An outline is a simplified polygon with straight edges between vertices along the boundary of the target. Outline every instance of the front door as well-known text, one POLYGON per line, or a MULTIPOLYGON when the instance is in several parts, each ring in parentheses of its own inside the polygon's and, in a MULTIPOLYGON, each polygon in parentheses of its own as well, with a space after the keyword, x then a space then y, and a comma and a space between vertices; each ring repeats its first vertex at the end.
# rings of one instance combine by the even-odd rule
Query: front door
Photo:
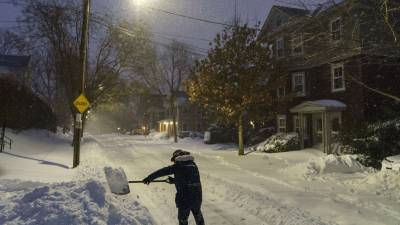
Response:
POLYGON ((313 136, 313 147, 321 149, 322 147, 322 126, 322 114, 320 113, 315 113, 317 114, 312 114, 312 118, 313 132, 312 130, 313 136))

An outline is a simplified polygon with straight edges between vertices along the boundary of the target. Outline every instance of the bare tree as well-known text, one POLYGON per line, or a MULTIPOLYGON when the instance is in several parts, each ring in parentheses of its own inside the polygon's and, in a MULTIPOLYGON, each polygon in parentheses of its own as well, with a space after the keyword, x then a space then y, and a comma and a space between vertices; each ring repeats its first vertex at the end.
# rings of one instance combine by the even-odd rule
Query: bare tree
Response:
MULTIPOLYGON (((21 19, 25 34, 30 37, 33 43, 39 48, 45 46, 46 51, 42 53, 44 57, 40 59, 42 64, 49 65, 42 68, 38 68, 37 87, 41 89, 42 95, 46 98, 54 98, 53 89, 64 92, 55 99, 57 101, 64 100, 68 101, 60 103, 65 105, 69 108, 70 114, 70 118, 74 116, 76 111, 73 102, 80 93, 81 85, 81 81, 79 63, 80 56, 79 52, 80 48, 81 28, 81 6, 72 1, 63 1, 53 0, 47 1, 27 0, 17 1, 23 8, 23 12, 24 18, 21 19)), ((115 48, 114 41, 109 33, 109 29, 102 29, 102 24, 92 23, 90 28, 92 45, 97 48, 90 51, 88 74, 86 81, 85 92, 91 103, 92 107, 111 99, 120 89, 116 88, 121 82, 120 78, 121 72, 120 65, 115 54, 115 48)))
POLYGON ((0 31, 0 54, 6 55, 9 54, 18 54, 22 53, 26 51, 28 45, 27 44, 23 38, 17 34, 11 31, 6 30, 4 31, 0 31))
POLYGON ((176 41, 173 41, 168 45, 166 49, 163 53, 160 60, 160 69, 161 80, 165 83, 160 86, 159 89, 166 87, 169 105, 171 113, 173 124, 173 129, 174 141, 178 143, 177 132, 177 99, 178 95, 182 88, 183 81, 187 79, 190 73, 190 69, 192 65, 191 58, 186 45, 176 41))

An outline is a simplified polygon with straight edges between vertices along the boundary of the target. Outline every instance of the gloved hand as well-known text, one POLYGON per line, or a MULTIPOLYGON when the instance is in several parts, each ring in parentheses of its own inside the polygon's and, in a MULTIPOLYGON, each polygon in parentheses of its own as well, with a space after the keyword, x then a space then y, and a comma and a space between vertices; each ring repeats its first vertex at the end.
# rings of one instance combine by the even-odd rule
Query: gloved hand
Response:
POLYGON ((169 176, 168 177, 166 182, 170 184, 174 184, 174 178, 169 176))
POLYGON ((144 184, 149 185, 151 181, 147 176, 146 178, 145 178, 142 180, 144 184))

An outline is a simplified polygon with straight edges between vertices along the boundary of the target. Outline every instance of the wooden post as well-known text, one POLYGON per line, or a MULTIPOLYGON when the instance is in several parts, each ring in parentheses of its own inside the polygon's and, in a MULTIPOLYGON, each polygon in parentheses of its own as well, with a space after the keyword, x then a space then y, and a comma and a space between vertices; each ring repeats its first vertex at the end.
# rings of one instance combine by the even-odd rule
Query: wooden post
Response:
POLYGON ((239 156, 243 156, 244 154, 244 148, 243 131, 243 120, 242 113, 239 117, 238 126, 238 140, 239 150, 238 154, 239 156))
POLYGON ((304 147, 304 131, 305 133, 304 126, 304 115, 303 113, 299 113, 299 118, 300 128, 299 133, 300 145, 300 149, 304 149, 305 145, 304 147))
POLYGON ((326 142, 327 150, 327 154, 331 154, 332 153, 331 150, 331 122, 330 120, 331 114, 330 112, 326 112, 325 114, 326 128, 326 142))
POLYGON ((326 144, 327 140, 326 139, 326 112, 322 112, 322 118, 321 116, 322 126, 322 140, 323 152, 326 153, 327 153, 327 149, 326 144))
POLYGON ((5 145, 4 141, 5 135, 5 129, 6 125, 4 121, 2 125, 1 140, 0 138, 1 143, 0 144, 1 144, 0 148, 0 152, 3 152, 4 148, 4 143, 5 145))

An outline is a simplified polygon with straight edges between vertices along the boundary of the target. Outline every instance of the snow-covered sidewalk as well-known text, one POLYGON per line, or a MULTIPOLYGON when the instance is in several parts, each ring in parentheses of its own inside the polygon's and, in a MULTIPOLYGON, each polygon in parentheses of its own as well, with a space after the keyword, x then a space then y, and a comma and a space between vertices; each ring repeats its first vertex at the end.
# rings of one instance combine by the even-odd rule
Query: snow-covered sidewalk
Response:
POLYGON ((254 152, 240 158, 230 145, 205 145, 199 140, 185 139, 176 144, 166 140, 153 140, 149 138, 112 134, 108 135, 86 136, 82 151, 82 163, 78 170, 68 169, 72 158, 72 149, 69 144, 69 138, 31 131, 13 137, 17 143, 10 154, 0 154, 0 224, 148 224, 171 225, 177 223, 174 199, 175 191, 173 185, 161 184, 152 184, 148 186, 141 184, 131 185, 131 194, 126 196, 110 195, 103 173, 103 166, 123 167, 129 179, 141 179, 158 168, 169 165, 170 154, 177 148, 188 150, 194 155, 202 176, 204 200, 203 208, 206 224, 264 225, 283 224, 305 225, 320 224, 366 225, 391 224, 396 225, 400 224, 400 174, 392 171, 378 172, 363 167, 350 157, 326 156, 319 151, 310 149, 302 151, 272 154, 254 152))

